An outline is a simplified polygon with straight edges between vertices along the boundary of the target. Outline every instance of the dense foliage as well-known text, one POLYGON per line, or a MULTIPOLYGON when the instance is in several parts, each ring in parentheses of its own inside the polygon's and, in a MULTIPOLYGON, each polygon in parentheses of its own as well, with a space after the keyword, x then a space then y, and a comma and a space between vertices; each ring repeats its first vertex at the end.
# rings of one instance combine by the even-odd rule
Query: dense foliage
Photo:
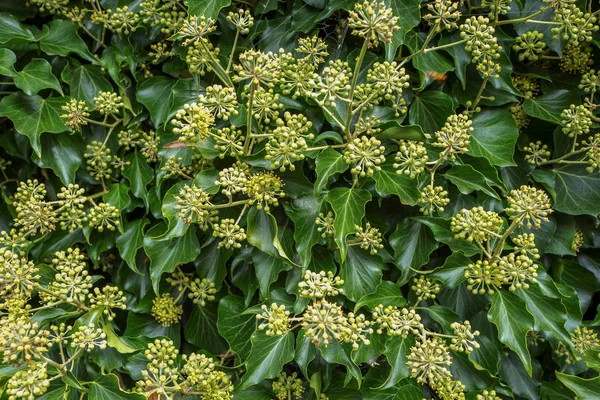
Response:
POLYGON ((599 42, 597 13, 590 0, 464 1, 378 0, 27 0, 1 0, 0 7, 0 318, 1 386, 3 399, 348 399, 600 399, 599 279, 600 145, 598 98, 600 75, 593 69, 599 42))

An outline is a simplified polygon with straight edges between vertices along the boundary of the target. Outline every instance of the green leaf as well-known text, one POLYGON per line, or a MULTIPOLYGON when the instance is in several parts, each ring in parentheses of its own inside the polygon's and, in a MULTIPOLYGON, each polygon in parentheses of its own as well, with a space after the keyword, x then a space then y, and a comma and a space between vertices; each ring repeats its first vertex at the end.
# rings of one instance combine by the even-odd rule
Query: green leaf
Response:
POLYGON ((356 226, 362 226, 362 220, 365 214, 365 206, 367 202, 371 200, 371 195, 366 189, 352 189, 343 187, 339 187, 332 190, 328 193, 326 199, 331 205, 335 214, 334 224, 335 234, 335 241, 340 249, 341 261, 344 262, 348 251, 346 241, 348 235, 356 230, 356 226))
POLYGON ((252 258, 261 295, 265 297, 269 297, 270 284, 278 280, 279 274, 283 271, 289 270, 291 267, 286 261, 279 257, 274 257, 260 251, 253 251, 252 258))
POLYGON ((394 32, 391 43, 386 44, 386 50, 387 58, 390 60, 395 58, 397 49, 400 45, 404 44, 404 38, 407 32, 418 25, 420 21, 419 5, 421 4, 421 0, 389 0, 385 2, 393 11, 394 16, 398 17, 398 25, 400 29, 394 32))
POLYGON ((395 163, 391 159, 384 162, 381 166, 381 170, 374 171, 373 177, 376 183, 376 190, 379 195, 383 197, 390 195, 397 195, 400 199, 401 203, 409 205, 415 205, 420 196, 417 179, 413 179, 403 174, 397 174, 393 164, 395 163))
POLYGON ((14 82, 16 86, 22 90, 28 95, 32 95, 36 94, 43 89, 54 89, 62 95, 63 93, 62 89, 58 80, 52 73, 52 68, 47 60, 43 59, 34 58, 30 63, 26 65, 22 71, 17 73, 17 76, 14 77, 14 82))
POLYGON ((315 169, 317 177, 315 184, 315 197, 319 197, 319 195, 322 190, 327 184, 328 179, 335 174, 344 172, 348 169, 348 165, 344 160, 342 154, 330 148, 328 148, 319 153, 315 161, 316 165, 315 169))
POLYGON ((409 110, 409 123, 422 126, 424 132, 432 134, 440 129, 445 123, 448 117, 454 113, 455 107, 451 97, 443 92, 437 91, 428 91, 415 96, 409 110))
MULTIPOLYGON (((4 48, 0 48, 0 75, 9 77, 13 77, 17 76, 17 72, 14 67, 17 60, 16 55, 11 50, 4 48)), ((0 19, 1 19, 3 14, 0 14, 0 19)))
MULTIPOLYGON (((414 67, 423 74, 425 74, 432 71, 441 74, 454 70, 454 65, 445 57, 444 53, 439 51, 433 51, 426 53, 416 55, 412 61, 414 67)), ((424 37, 415 32, 408 32, 405 36, 406 43, 411 52, 417 52, 423 45, 425 40, 424 37)))
POLYGON ((532 376, 532 368, 531 357, 527 345, 527 332, 534 329, 534 318, 526 309, 526 303, 515 294, 508 291, 498 291, 492 295, 492 304, 488 314, 488 319, 497 326, 499 334, 498 339, 517 354, 521 360, 528 374, 532 376))
POLYGON ((58 135, 46 133, 41 135, 40 142, 40 147, 44 150, 41 155, 41 159, 35 154, 31 157, 39 167, 52 169, 64 185, 75 183, 75 179, 76 173, 82 164, 84 159, 83 155, 85 151, 85 144, 82 138, 79 134, 58 134, 58 135))
POLYGON ((131 199, 129 195, 129 187, 122 183, 117 183, 110 186, 108 193, 103 196, 103 201, 112 205, 122 211, 131 203, 131 199))
POLYGON ((350 344, 341 345, 337 340, 333 340, 329 345, 320 347, 319 350, 323 358, 326 361, 331 364, 337 364, 344 365, 347 369, 347 374, 345 382, 348 383, 351 377, 354 377, 360 385, 362 379, 362 375, 359 368, 354 364, 350 356, 350 344))
POLYGON ((589 174, 583 166, 565 165, 553 169, 555 180, 554 202, 553 207, 556 210, 571 215, 586 215, 597 216, 600 212, 600 172, 589 174))
POLYGON ((253 385, 259 384, 265 380, 274 378, 282 369, 285 364, 293 360, 294 356, 294 334, 289 332, 282 336, 268 336, 262 331, 257 331, 251 336, 252 349, 246 363, 246 372, 237 388, 237 392, 242 391, 253 385))
POLYGON ((138 269, 136 263, 136 256, 139 249, 143 247, 144 241, 144 227, 150 222, 144 218, 132 221, 126 224, 125 229, 123 234, 118 236, 116 240, 116 245, 122 258, 133 272, 141 275, 141 273, 138 269))
POLYGON ((61 116, 63 112, 60 108, 67 102, 67 98, 52 98, 44 99, 38 95, 32 96, 28 96, 21 92, 17 92, 3 98, 0 102, 0 116, 8 117, 14 123, 16 131, 28 137, 32 146, 38 157, 41 157, 41 148, 40 137, 42 133, 59 133, 69 130, 61 116))
POLYGON ((40 49, 45 53, 49 55, 57 55, 65 57, 70 54, 74 53, 91 62, 97 62, 95 58, 90 53, 85 43, 77 33, 77 26, 75 23, 61 19, 54 19, 49 25, 45 25, 39 38, 40 49))
POLYGON ((403 140, 422 141, 422 142, 426 141, 426 138, 422 128, 418 125, 408 125, 404 126, 393 126, 384 130, 380 133, 376 135, 377 139, 390 139, 403 140))
POLYGON ((89 400, 143 400, 147 398, 142 395, 123 391, 120 386, 119 379, 116 375, 112 374, 105 375, 100 373, 90 385, 88 395, 89 400))
POLYGON ((390 372, 386 381, 382 386, 381 389, 386 389, 394 386, 403 379, 410 376, 410 370, 407 365, 407 358, 411 348, 415 343, 415 339, 413 335, 403 338, 400 336, 395 336, 391 337, 387 340, 384 353, 391 368, 390 372))
POLYGON ((436 268, 430 276, 442 282, 445 287, 452 289, 457 287, 465 280, 464 273, 467 266, 472 262, 471 259, 458 252, 454 252, 446 260, 443 266, 436 268))
POLYGON ((253 207, 248 211, 247 220, 247 242, 256 247, 260 250, 274 257, 281 257, 293 264, 293 263, 288 257, 282 247, 278 237, 278 229, 277 222, 272 214, 267 213, 263 210, 259 210, 253 207))
POLYGON ((372 255, 356 246, 348 247, 347 259, 342 264, 339 275, 344 281, 343 287, 345 296, 353 301, 357 301, 362 297, 368 294, 375 292, 381 281, 384 264, 378 255, 372 255))
POLYGON ((418 269, 429 261, 429 256, 438 246, 430 229, 425 225, 417 221, 408 219, 399 222, 394 233, 390 237, 389 241, 390 245, 394 250, 394 261, 396 266, 403 272, 399 284, 404 285, 414 274, 413 269, 418 269))
POLYGON ((18 39, 28 41, 35 41, 35 35, 31 29, 21 24, 17 18, 12 15, 5 13, 0 13, 0 44, 5 44, 10 41, 18 39))
POLYGON ((377 287, 374 293, 363 295, 357 302, 354 308, 355 313, 362 307, 366 307, 370 311, 380 304, 385 307, 390 306, 402 307, 407 303, 402 294, 400 285, 395 284, 389 281, 382 281, 377 287))
POLYGON ((469 154, 479 157, 483 157, 489 160, 490 164, 503 167, 513 166, 516 165, 513 158, 515 145, 519 134, 516 124, 508 109, 503 109, 496 108, 492 109, 486 109, 476 115, 473 119, 473 131, 469 147, 469 154))
POLYGON ((580 105, 580 96, 576 91, 560 89, 544 94, 533 99, 524 100, 523 107, 527 114, 533 117, 559 125, 561 124, 561 119, 560 115, 564 109, 569 108, 571 104, 580 105))
POLYGON ((426 225, 432 230, 435 240, 447 244, 451 250, 460 252, 467 256, 472 256, 480 253, 480 249, 473 244, 466 241, 466 240, 454 238, 454 234, 450 231, 450 221, 442 218, 434 217, 414 217, 413 219, 421 222, 426 225))
POLYGON ((415 385, 407 385, 401 384, 396 387, 392 387, 383 390, 364 387, 361 389, 362 399, 365 400, 421 400, 423 397, 423 390, 415 385))
POLYGON ((164 230, 164 224, 161 223, 153 227, 146 234, 143 241, 143 247, 150 260, 150 276, 155 293, 159 294, 159 286, 162 274, 173 272, 177 266, 191 262, 200 254, 200 249, 196 233, 195 226, 191 226, 189 230, 182 237, 168 240, 156 240, 157 233, 164 230))
POLYGON ((312 256, 312 247, 321 240, 321 235, 317 230, 316 220, 322 208, 322 199, 315 198, 311 193, 307 195, 293 200, 291 204, 284 203, 285 212, 294 223, 294 237, 296 249, 302 261, 302 266, 309 266, 312 256))
POLYGON ((479 172, 469 165, 453 165, 443 176, 457 186, 460 192, 464 194, 469 194, 475 191, 481 191, 491 197, 498 199, 500 199, 494 190, 489 186, 485 177, 479 172))
POLYGON ((147 191, 146 187, 154 178, 154 173, 152 169, 148 164, 145 158, 140 153, 136 152, 125 157, 125 161, 130 163, 123 171, 123 176, 129 180, 131 189, 135 197, 143 199, 147 202, 147 191))
POLYGON ((170 108, 172 103, 173 89, 178 80, 163 76, 155 76, 141 83, 136 93, 137 100, 145 106, 150 113, 151 118, 155 126, 158 127, 168 122, 170 108))
POLYGON ((231 348, 242 360, 246 360, 251 350, 250 338, 256 329, 256 319, 254 314, 242 314, 245 309, 243 297, 234 296, 224 296, 219 303, 218 312, 217 327, 220 334, 228 343, 231 348))
POLYGON ((210 18, 216 21, 218 16, 221 9, 230 5, 232 0, 185 0, 185 4, 188 6, 189 14, 195 16, 199 17, 203 15, 207 18, 210 18))
POLYGON ((217 328, 217 305, 211 302, 201 307, 195 304, 189 319, 185 325, 184 334, 187 341, 200 348, 205 349, 214 354, 220 354, 228 350, 228 345, 223 337, 221 337, 217 328))
POLYGON ((531 284, 529 288, 525 290, 519 290, 516 292, 519 297, 525 301, 527 310, 534 317, 535 325, 535 331, 546 331, 550 333, 557 339, 566 343, 571 343, 570 335, 565 326, 568 319, 567 312, 551 279, 545 273, 539 278, 545 280, 547 285, 551 286, 555 293, 542 292, 538 284, 531 284))
POLYGON ((590 400, 597 399, 600 392, 600 376, 590 379, 586 379, 575 376, 562 373, 557 371, 556 374, 557 378, 566 386, 576 394, 579 399, 584 400, 590 400))
POLYGON ((112 92, 113 88, 109 81, 105 79, 103 70, 99 66, 88 64, 82 64, 75 60, 70 60, 68 64, 62 71, 61 76, 62 80, 68 84, 70 91, 69 93, 72 98, 85 101, 90 108, 94 106, 94 97, 97 97, 100 91, 108 92, 112 92))

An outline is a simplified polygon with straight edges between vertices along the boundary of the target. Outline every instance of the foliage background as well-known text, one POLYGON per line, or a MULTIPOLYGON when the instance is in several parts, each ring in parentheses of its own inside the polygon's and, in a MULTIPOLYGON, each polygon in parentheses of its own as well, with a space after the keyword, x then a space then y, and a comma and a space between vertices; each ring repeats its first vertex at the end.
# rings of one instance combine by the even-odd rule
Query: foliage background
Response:
MULTIPOLYGON (((419 313, 429 330, 447 333, 451 322, 469 320, 480 333, 481 348, 469 355, 453 354, 452 375, 464 384, 467 399, 494 388, 502 398, 551 399, 595 399, 600 391, 598 344, 573 364, 556 354, 560 342, 569 343, 576 328, 598 329, 600 318, 597 313, 600 257, 597 230, 600 207, 600 172, 586 172, 586 163, 531 165, 525 159, 529 142, 542 141, 557 159, 569 151, 571 142, 562 130, 562 110, 584 103, 586 94, 579 86, 582 73, 565 73, 566 40, 553 40, 548 23, 561 2, 532 1, 461 5, 463 17, 489 14, 489 4, 503 3, 510 7, 499 21, 520 19, 553 5, 535 18, 542 23, 500 23, 494 34, 500 46, 500 76, 484 80, 462 44, 426 54, 419 53, 430 27, 421 17, 428 9, 418 0, 392 0, 385 2, 400 20, 391 41, 368 49, 359 81, 375 61, 407 60, 404 65, 411 86, 402 92, 408 111, 399 117, 385 101, 368 111, 377 117, 388 160, 373 175, 354 179, 338 145, 346 141, 332 117, 345 112, 340 102, 327 113, 311 99, 290 97, 275 89, 285 110, 308 116, 315 138, 294 171, 275 172, 284 182, 285 197, 267 213, 252 205, 240 221, 248 236, 240 249, 220 248, 212 233, 180 221, 175 198, 189 181, 183 177, 165 178, 164 167, 171 156, 182 157, 186 165, 197 163, 193 183, 225 203, 216 184, 219 171, 232 165, 235 157, 220 158, 213 147, 180 146, 170 121, 183 105, 196 101, 208 85, 220 83, 213 72, 203 76, 190 73, 184 46, 164 40, 170 36, 140 17, 133 32, 117 32, 83 19, 81 24, 39 8, 44 1, 3 0, 0 5, 0 156, 11 164, 2 164, 0 229, 10 232, 16 215, 14 195, 18 182, 34 178, 46 185, 49 199, 54 200, 61 187, 75 183, 120 210, 118 229, 98 231, 86 226, 71 232, 59 229, 31 236, 23 253, 39 267, 45 285, 53 279, 52 254, 75 246, 86 250, 95 285, 114 284, 125 294, 127 307, 111 321, 81 313, 72 318, 68 303, 36 312, 32 317, 42 327, 57 321, 80 324, 95 320, 109 336, 107 349, 95 349, 76 360, 72 372, 52 382, 44 398, 137 399, 141 396, 130 392, 146 367, 145 348, 158 337, 171 340, 181 353, 200 352, 211 356, 236 386, 234 399, 273 399, 272 380, 283 370, 302 377, 306 399, 325 393, 330 399, 418 399, 437 395, 415 380, 405 362, 412 340, 376 334, 355 352, 348 344, 317 348, 298 332, 272 337, 256 329, 260 305, 275 302, 300 313, 304 306, 296 288, 304 269, 336 272, 344 281, 344 293, 336 301, 350 311, 361 309, 368 316, 376 304, 401 306, 416 304, 412 279, 424 270, 443 287, 436 298, 422 302, 419 313), (481 253, 476 246, 452 235, 449 220, 462 209, 477 208, 503 213, 508 193, 523 184, 542 188, 549 194, 554 212, 535 234, 539 253, 538 282, 527 289, 474 296, 466 287, 464 271, 481 253), (475 100, 482 110, 472 113, 473 129, 467 153, 439 168, 434 182, 448 191, 449 204, 438 212, 423 216, 417 204, 429 174, 413 179, 396 173, 393 160, 398 140, 430 141, 450 116, 470 108, 475 100), (165 327, 157 322, 152 311, 154 298, 173 289, 166 278, 178 267, 195 277, 213 280, 218 292, 203 307, 184 300, 182 320, 165 327), (113 127, 90 123, 76 131, 64 123, 62 107, 72 99, 85 101, 91 110, 100 91, 118 93, 124 104, 113 127), (86 146, 114 131, 106 145, 128 165, 101 182, 90 175, 86 146), (542 32, 548 48, 539 62, 523 61, 512 47, 517 36, 534 29, 542 32), (376 255, 346 242, 346 237, 366 221, 383 233, 383 246, 376 255), (119 145, 116 132, 129 129, 156 133, 129 150, 119 145), (320 212, 334 211, 336 239, 323 241, 315 223, 320 212), (530 96, 515 84, 514 77, 525 77, 538 86, 530 96), (153 64, 157 43, 167 43, 172 52, 153 64), (525 333, 536 332, 546 340, 532 343, 525 333), (573 247, 577 235, 583 244, 573 247), (90 37, 103 38, 101 45, 90 37)), ((300 38, 318 34, 328 45, 329 58, 345 60, 353 67, 363 42, 344 25, 355 1, 336 0, 254 1, 190 0, 176 2, 183 11, 216 19, 219 29, 210 38, 224 67, 237 35, 225 18, 230 10, 249 9, 256 20, 247 35, 239 35, 234 60, 246 49, 293 52, 300 38)), ((246 128, 247 103, 238 84, 239 114, 217 124, 246 128)), ((106 0, 95 3, 105 10, 128 6, 130 12, 140 13, 140 0, 106 0)), ((256 153, 244 158, 255 172, 270 168, 259 148, 256 153)), ((430 48, 461 40, 457 30, 436 35, 430 48)), ((587 70, 597 61, 598 34, 582 45, 591 56, 587 70)), ((0 381, 4 386, 20 367, 6 364, 0 370, 0 381)), ((590 105, 594 118, 590 136, 598 129, 595 106, 590 105)), ((223 215, 236 219, 240 207, 223 215)), ((592 7, 581 0, 577 5, 584 11, 592 7)), ((433 161, 438 149, 427 147, 433 161)), ((34 293, 30 304, 40 304, 34 293)))

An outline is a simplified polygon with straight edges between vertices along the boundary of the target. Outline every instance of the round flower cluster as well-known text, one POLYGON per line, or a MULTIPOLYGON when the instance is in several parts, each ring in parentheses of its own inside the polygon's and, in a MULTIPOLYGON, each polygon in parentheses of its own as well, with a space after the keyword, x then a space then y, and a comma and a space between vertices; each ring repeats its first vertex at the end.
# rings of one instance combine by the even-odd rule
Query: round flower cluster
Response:
POLYGON ((540 59, 540 57, 546 50, 547 46, 543 39, 544 37, 543 33, 536 31, 530 31, 524 33, 516 38, 513 48, 518 54, 518 57, 520 61, 528 60, 534 62, 540 59))
POLYGON ((472 121, 467 114, 454 114, 449 116, 441 130, 435 132, 436 141, 432 143, 433 146, 442 148, 443 149, 440 155, 440 159, 446 159, 455 160, 457 154, 463 154, 467 152, 470 141, 471 135, 474 129, 472 126, 472 121))
POLYGON ((333 272, 329 271, 312 272, 308 270, 304 274, 304 279, 298 284, 299 294, 301 297, 313 299, 320 299, 329 296, 336 296, 344 291, 341 287, 345 282, 340 278, 334 275, 333 272))
POLYGON ((373 137, 362 136, 357 138, 348 144, 344 151, 344 159, 347 163, 352 165, 351 173, 362 177, 367 176, 372 176, 376 170, 381 170, 380 164, 382 164, 385 160, 385 147, 381 146, 381 142, 373 137))
POLYGON ((443 30, 452 30, 458 27, 457 23, 463 14, 459 11, 460 3, 458 2, 454 2, 451 0, 435 0, 434 2, 430 2, 427 6, 429 13, 424 16, 424 19, 434 26, 432 28, 439 32, 443 30))
POLYGON ((542 190, 524 185, 518 189, 512 190, 508 198, 509 207, 504 210, 510 216, 511 220, 516 221, 521 227, 526 221, 528 230, 534 226, 537 230, 541 227, 541 222, 548 222, 548 217, 553 211, 547 194, 542 190))
POLYGON ((386 7, 383 1, 374 0, 370 1, 367 0, 362 3, 356 3, 353 10, 350 11, 348 24, 352 30, 352 34, 364 38, 370 47, 376 46, 380 41, 390 43, 393 35, 399 29, 398 22, 398 17, 393 15, 392 9, 386 7))
POLYGON ((502 230, 503 222, 499 214, 491 211, 486 211, 480 206, 469 210, 463 209, 451 219, 450 227, 456 238, 465 239, 470 242, 475 241, 481 243, 487 241, 496 236, 502 230))
POLYGON ((395 158, 396 163, 392 166, 397 169, 397 174, 402 174, 407 175, 412 179, 416 178, 419 174, 425 170, 425 167, 428 160, 428 155, 425 147, 421 142, 400 140, 399 144, 399 148, 395 158))
POLYGON ((530 153, 525 156, 525 160, 529 163, 533 165, 537 165, 547 161, 551 155, 551 153, 548 149, 548 145, 544 144, 540 141, 535 142, 530 142, 529 145, 524 147, 523 150, 528 153, 530 153))
POLYGON ((176 300, 172 297, 170 293, 163 293, 162 295, 157 297, 153 300, 151 312, 156 321, 165 327, 170 326, 180 321, 183 311, 182 305, 178 305, 176 300))

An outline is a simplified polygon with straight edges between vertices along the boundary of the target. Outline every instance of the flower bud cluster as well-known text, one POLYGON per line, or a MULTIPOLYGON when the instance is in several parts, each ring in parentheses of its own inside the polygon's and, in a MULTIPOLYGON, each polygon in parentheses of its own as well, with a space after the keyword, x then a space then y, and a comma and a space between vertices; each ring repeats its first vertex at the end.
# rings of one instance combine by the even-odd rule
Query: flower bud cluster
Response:
POLYGON ((71 99, 70 101, 61 107, 62 111, 65 111, 65 114, 61 114, 61 118, 65 119, 65 125, 70 127, 76 131, 80 130, 82 126, 87 125, 87 121, 86 118, 90 116, 89 109, 85 102, 75 99, 71 99))
POLYGON ((36 283, 40 279, 39 270, 32 261, 30 261, 9 250, 5 250, 0 256, 0 294, 1 296, 26 298, 30 296, 36 283))
POLYGON ((413 279, 413 283, 411 289, 415 294, 419 302, 423 300, 435 299, 440 291, 441 287, 439 283, 435 282, 421 274, 418 278, 413 279))
POLYGON ((325 106, 336 107, 336 100, 340 98, 346 98, 349 94, 351 86, 350 81, 353 74, 347 62, 337 59, 339 60, 330 60, 328 64, 324 67, 315 87, 315 92, 310 96, 315 98, 321 106, 325 106))
POLYGON ((232 397, 233 385, 225 373, 217 370, 213 359, 201 354, 192 353, 188 356, 183 354, 182 359, 185 364, 181 369, 181 376, 184 380, 181 385, 186 389, 182 392, 193 391, 203 393, 203 398, 218 400, 230 400, 232 397))
POLYGON ((224 120, 228 120, 231 114, 238 115, 238 109, 237 111, 238 104, 237 97, 234 88, 230 87, 225 88, 217 84, 206 87, 206 91, 204 95, 199 95, 198 98, 199 103, 201 104, 216 117, 224 120))
POLYGON ((548 145, 543 144, 540 140, 535 142, 530 142, 529 145, 524 147, 523 150, 528 153, 525 157, 525 159, 529 164, 536 165, 547 161, 551 155, 551 153, 548 149, 548 145))
POLYGON ((96 348, 101 350, 105 350, 107 346, 106 335, 101 328, 96 328, 93 323, 89 325, 81 325, 78 329, 72 336, 71 347, 74 348, 78 348, 89 352, 96 348))
POLYGON ((122 97, 113 92, 106 92, 100 91, 97 96, 93 99, 95 106, 93 107, 102 114, 106 116, 111 115, 118 114, 123 105, 122 97))
POLYGON ((450 226, 455 238, 465 239, 470 242, 476 241, 480 243, 488 241, 494 237, 503 229, 503 221, 499 214, 491 211, 486 211, 481 207, 476 207, 470 210, 463 209, 451 219, 450 226))
POLYGON ((39 398, 47 391, 50 385, 50 381, 47 374, 47 368, 45 363, 29 363, 26 369, 17 370, 12 377, 7 381, 6 392, 9 396, 8 399, 11 400, 21 399, 32 400, 39 398))
POLYGON ((449 204, 450 200, 448 197, 448 193, 443 187, 439 186, 434 187, 427 185, 421 190, 420 197, 416 203, 420 206, 419 211, 424 214, 431 215, 435 211, 443 212, 446 205, 449 204))
POLYGON ((572 138, 581 135, 589 133, 593 123, 591 118, 592 114, 584 105, 579 105, 577 106, 572 104, 569 108, 562 111, 561 116, 562 132, 572 138))
POLYGON ((251 84, 254 88, 261 85, 272 88, 279 77, 279 70, 277 56, 270 52, 264 53, 254 50, 247 50, 239 56, 240 64, 234 65, 234 69, 238 74, 233 78, 237 82, 242 82, 249 81, 245 89, 249 89, 251 84))
POLYGON ((406 73, 404 68, 401 68, 395 61, 391 62, 385 62, 381 63, 377 61, 367 73, 367 82, 373 90, 373 94, 370 95, 375 103, 384 100, 392 101, 392 106, 396 111, 396 116, 406 112, 406 108, 405 101, 402 97, 403 89, 409 88, 409 77, 406 73))
POLYGON ((214 282, 207 278, 200 279, 196 278, 190 282, 189 289, 188 298, 192 299, 193 303, 198 305, 202 307, 206 306, 206 301, 214 301, 217 290, 216 290, 214 282))
POLYGON ((283 173, 288 167, 291 171, 295 170, 294 161, 305 159, 303 153, 308 147, 305 139, 314 139, 313 133, 308 133, 313 124, 303 114, 293 114, 286 112, 283 119, 277 119, 276 126, 272 131, 272 136, 265 146, 266 154, 264 158, 271 161, 271 168, 275 169, 279 168, 283 173))
POLYGON ((174 125, 173 132, 180 136, 180 141, 193 145, 208 138, 211 134, 211 130, 214 125, 214 118, 213 114, 204 104, 193 103, 185 104, 184 107, 176 112, 175 117, 171 122, 174 125))
POLYGON ((126 308, 125 302, 127 301, 127 297, 123 296, 123 292, 116 286, 106 285, 101 290, 96 287, 93 292, 88 295, 92 309, 97 309, 102 311, 103 315, 105 315, 108 321, 112 321, 116 315, 114 311, 116 309, 125 310, 126 308))
POLYGON ((443 148, 440 158, 446 159, 455 160, 457 154, 463 154, 467 152, 470 141, 471 135, 474 129, 472 126, 472 121, 467 114, 454 114, 449 116, 441 130, 435 132, 436 141, 432 143, 433 146, 443 148))
POLYGON ((301 399, 304 393, 304 389, 302 380, 298 378, 296 371, 290 375, 289 375, 284 372, 282 372, 277 376, 277 380, 272 383, 272 389, 276 396, 278 400, 282 400, 301 399))
POLYGON ((562 39, 571 44, 577 45, 581 42, 591 42, 593 34, 600 28, 596 25, 597 19, 595 14, 585 13, 578 8, 576 4, 565 2, 559 2, 553 15, 553 21, 558 25, 551 29, 554 40, 562 39))
POLYGON ((544 37, 543 33, 536 31, 530 31, 524 33, 516 38, 513 48, 518 54, 519 61, 524 61, 526 60, 534 62, 539 60, 541 55, 547 50, 547 46, 543 39, 544 37))
POLYGON ((278 305, 273 302, 269 308, 267 305, 262 305, 263 312, 256 315, 258 321, 262 321, 258 327, 259 330, 266 330, 266 336, 281 336, 287 333, 290 327, 290 312, 285 309, 285 305, 278 305))
POLYGON ((422 142, 399 140, 399 148, 395 158, 396 163, 392 166, 397 169, 396 173, 407 175, 412 179, 414 179, 425 170, 425 167, 428 160, 428 155, 426 149, 422 142))
POLYGON ((257 209, 263 209, 268 213, 270 210, 270 205, 279 206, 279 198, 284 196, 285 194, 282 189, 284 183, 279 177, 270 172, 260 172, 251 175, 247 183, 246 192, 249 198, 249 204, 256 204, 257 209))
POLYGON ((201 225, 205 223, 211 215, 209 207, 210 205, 210 196, 202 189, 194 185, 184 185, 180 190, 178 195, 175 196, 176 206, 176 210, 178 210, 178 217, 182 219, 187 224, 196 223, 201 225))
POLYGON ((372 176, 375 171, 381 170, 380 164, 382 164, 385 160, 385 147, 381 145, 380 141, 373 137, 362 136, 357 138, 348 144, 344 151, 344 159, 347 163, 352 165, 351 172, 354 175, 358 175, 362 177, 367 176, 372 176))
POLYGON ((417 314, 415 310, 404 308, 401 310, 394 306, 389 306, 385 308, 381 304, 376 306, 372 315, 373 321, 378 325, 377 332, 379 335, 384 333, 389 336, 400 336, 405 339, 410 334, 418 335, 423 328, 424 330, 424 326, 421 322, 421 317, 417 314))
POLYGON ((457 352, 463 352, 467 355, 471 353, 476 349, 480 348, 480 344, 474 339, 480 334, 478 330, 472 331, 471 325, 469 321, 464 321, 462 324, 457 322, 453 322, 450 326, 454 332, 454 334, 457 336, 451 340, 450 350, 457 352))
POLYGON ((461 38, 467 41, 464 49, 472 54, 472 62, 478 64, 478 69, 486 76, 496 76, 500 69, 500 67, 495 60, 500 57, 501 46, 497 43, 497 39, 494 35, 496 30, 489 24, 489 19, 481 16, 477 17, 474 16, 467 19, 464 24, 460 25, 461 38))
POLYGON ((151 312, 154 319, 164 327, 166 327, 179 322, 183 313, 183 307, 177 303, 176 299, 173 298, 170 293, 164 293, 160 296, 158 296, 153 300, 151 312))
POLYGON ((355 235, 358 241, 361 248, 369 251, 371 255, 377 254, 378 250, 384 248, 382 235, 379 229, 372 227, 367 221, 365 229, 360 226, 355 226, 355 235))
POLYGON ((326 271, 314 272, 306 270, 303 281, 298 284, 299 294, 302 297, 312 299, 321 299, 328 296, 336 296, 344 291, 341 287, 344 283, 342 279, 334 275, 332 271, 324 272, 326 271))
POLYGON ((523 226, 526 221, 528 230, 534 226, 537 230, 541 227, 541 222, 548 222, 548 217, 553 211, 547 194, 542 190, 524 185, 518 189, 512 190, 508 198, 509 207, 506 208, 505 211, 513 221, 518 221, 519 226, 523 226))
POLYGON ((221 219, 221 220, 213 224, 213 236, 220 239, 218 246, 218 248, 225 247, 226 249, 233 248, 242 248, 242 243, 246 238, 245 229, 240 227, 233 219, 221 219))
POLYGON ((236 30, 238 30, 241 34, 245 35, 249 33, 250 28, 254 25, 254 19, 251 14, 249 10, 244 10, 240 9, 236 12, 229 12, 226 18, 228 22, 235 26, 236 30))
POLYGON ((429 13, 424 16, 424 19, 430 23, 437 32, 444 30, 450 31, 458 27, 457 23, 462 15, 459 10, 460 3, 449 0, 435 0, 427 5, 429 13))
POLYGON ((592 65, 594 65, 593 55, 591 46, 582 44, 577 45, 575 44, 568 44, 565 48, 559 62, 561 70, 564 72, 572 74, 583 74, 589 72, 592 65))
POLYGON ((112 231, 116 230, 120 225, 120 210, 116 207, 107 203, 100 203, 90 208, 88 220, 89 220, 89 226, 94 228, 101 232, 105 229, 112 231))
POLYGON ((332 212, 328 210, 327 214, 319 213, 319 214, 315 222, 317 226, 317 230, 321 235, 322 238, 329 238, 333 237, 335 233, 334 222, 334 217, 332 212))
POLYGON ((596 71, 592 69, 582 75, 581 81, 578 87, 586 93, 594 93, 600 89, 600 73, 596 72, 596 71))
POLYGON ((299 53, 305 54, 304 59, 308 61, 311 65, 317 66, 322 63, 325 62, 325 58, 329 55, 327 46, 323 40, 318 36, 314 35, 314 36, 303 38, 298 38, 298 46, 295 50, 299 53))
POLYGON ((353 10, 350 11, 348 24, 352 30, 352 34, 364 38, 368 43, 370 48, 377 46, 380 40, 385 43, 391 42, 393 34, 399 29, 398 22, 398 17, 394 16, 391 8, 386 8, 384 1, 372 0, 366 0, 362 3, 356 2, 353 10))

